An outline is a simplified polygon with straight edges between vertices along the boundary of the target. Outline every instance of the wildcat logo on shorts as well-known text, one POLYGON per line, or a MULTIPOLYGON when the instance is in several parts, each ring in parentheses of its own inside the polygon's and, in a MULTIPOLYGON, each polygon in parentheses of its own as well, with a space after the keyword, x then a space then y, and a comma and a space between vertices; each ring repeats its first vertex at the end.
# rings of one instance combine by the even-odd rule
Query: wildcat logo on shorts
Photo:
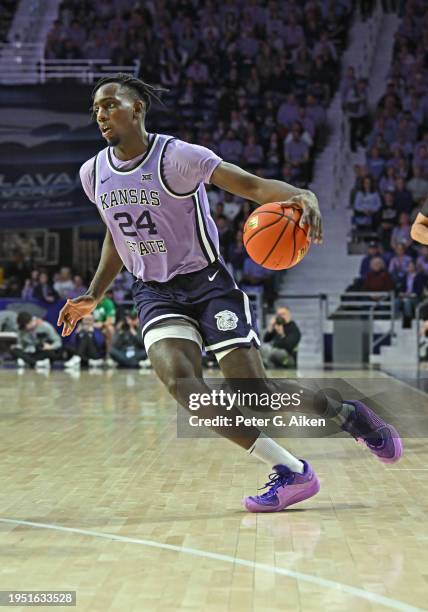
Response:
POLYGON ((227 331, 235 329, 237 327, 238 319, 237 315, 233 312, 228 310, 219 311, 215 316, 217 323, 217 328, 221 331, 227 331))

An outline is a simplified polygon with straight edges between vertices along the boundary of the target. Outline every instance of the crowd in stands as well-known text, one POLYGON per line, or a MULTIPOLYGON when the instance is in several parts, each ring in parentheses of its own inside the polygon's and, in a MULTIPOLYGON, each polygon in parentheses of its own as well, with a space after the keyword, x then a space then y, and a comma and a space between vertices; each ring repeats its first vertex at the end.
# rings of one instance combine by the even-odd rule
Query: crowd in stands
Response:
MULTIPOLYGON (((155 105, 147 121, 153 123, 153 131, 171 133, 185 140, 207 146, 224 158, 262 176, 280 179, 306 187, 311 177, 314 154, 326 143, 326 108, 336 90, 340 56, 344 49, 354 8, 352 0, 268 0, 227 0, 218 6, 211 0, 166 0, 143 2, 132 0, 62 0, 58 17, 47 38, 45 53, 47 58, 77 59, 81 58, 110 59, 116 65, 129 65, 136 59, 141 60, 141 78, 168 89, 164 96, 164 105, 155 105)), ((219 232, 221 253, 245 290, 262 293, 264 302, 271 308, 279 285, 278 277, 249 259, 242 244, 242 231, 245 220, 252 211, 252 203, 208 187, 211 210, 219 232)), ((5 296, 20 296, 52 303, 59 298, 72 297, 85 290, 85 279, 67 269, 55 273, 50 281, 46 270, 34 270, 30 259, 17 248, 14 260, 6 271, 6 281, 0 292, 5 296)), ((115 290, 119 301, 130 289, 117 284, 115 290)))
POLYGON ((366 164, 355 166, 355 183, 350 195, 350 203, 353 210, 353 239, 369 241, 368 254, 363 263, 359 284, 360 288, 367 291, 395 291, 404 315, 404 324, 408 325, 413 315, 416 303, 428 297, 428 249, 413 242, 410 235, 411 226, 428 194, 428 82, 427 78, 428 4, 419 0, 410 0, 403 5, 404 14, 395 37, 392 66, 386 91, 379 101, 371 125, 368 113, 367 95, 364 83, 356 78, 353 69, 349 70, 343 85, 342 98, 350 120, 351 148, 355 150, 360 145, 366 146, 366 164))

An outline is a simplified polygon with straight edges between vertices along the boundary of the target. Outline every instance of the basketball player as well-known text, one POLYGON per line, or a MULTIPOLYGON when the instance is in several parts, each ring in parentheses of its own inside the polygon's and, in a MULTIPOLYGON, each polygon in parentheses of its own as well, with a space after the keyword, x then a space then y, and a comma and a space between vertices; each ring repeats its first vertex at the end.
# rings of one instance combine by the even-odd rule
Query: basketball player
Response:
POLYGON ((421 210, 418 214, 412 226, 411 231, 411 235, 412 239, 424 245, 428 245, 428 197, 424 203, 421 210))
MULTIPOLYGON (((267 380, 259 350, 260 343, 248 298, 237 286, 219 255, 218 235, 210 212, 204 184, 209 182, 233 194, 260 203, 287 201, 303 209, 301 225, 308 223, 313 242, 322 240, 321 218, 317 198, 309 191, 295 188, 281 181, 262 179, 222 160, 207 148, 187 143, 166 135, 146 132, 145 118, 156 90, 139 79, 119 74, 99 80, 93 91, 93 111, 107 147, 82 165, 80 174, 83 187, 90 200, 96 205, 107 228, 99 265, 86 295, 68 301, 59 314, 58 325, 63 324, 63 337, 71 333, 79 319, 92 312, 123 265, 134 275, 133 297, 138 311, 146 350, 156 373, 172 395, 186 407, 186 398, 176 381, 186 379, 193 393, 206 393, 210 391, 202 379, 201 346, 215 353, 224 376, 229 380, 243 378, 267 380)), ((315 495, 319 489, 318 478, 309 463, 294 456, 254 427, 238 429, 219 426, 213 429, 267 464, 272 471, 265 495, 244 498, 244 505, 251 512, 273 512, 315 495)), ((402 454, 401 441, 395 429, 382 421, 360 401, 350 401, 333 407, 333 403, 311 394, 311 409, 321 415, 334 408, 335 417, 345 431, 364 441, 371 452, 384 462, 396 462, 402 454)), ((218 415, 216 406, 203 406, 197 414, 204 419, 218 415)), ((234 408, 227 414, 233 418, 240 413, 234 408)))

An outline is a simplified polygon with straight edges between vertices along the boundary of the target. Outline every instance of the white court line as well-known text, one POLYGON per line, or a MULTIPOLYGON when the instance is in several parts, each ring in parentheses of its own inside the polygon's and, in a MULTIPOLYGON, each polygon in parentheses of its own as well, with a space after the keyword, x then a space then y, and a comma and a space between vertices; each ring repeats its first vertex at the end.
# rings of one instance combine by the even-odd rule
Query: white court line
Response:
POLYGON ((341 591, 345 594, 363 599, 402 612, 424 612, 423 610, 400 601, 331 580, 279 567, 222 554, 191 548, 178 546, 144 539, 132 538, 118 535, 51 524, 38 523, 30 521, 0 518, 0 522, 10 524, 21 525, 64 532, 73 533, 145 546, 173 551, 224 562, 234 565, 239 565, 271 573, 282 575, 325 588, 341 591))

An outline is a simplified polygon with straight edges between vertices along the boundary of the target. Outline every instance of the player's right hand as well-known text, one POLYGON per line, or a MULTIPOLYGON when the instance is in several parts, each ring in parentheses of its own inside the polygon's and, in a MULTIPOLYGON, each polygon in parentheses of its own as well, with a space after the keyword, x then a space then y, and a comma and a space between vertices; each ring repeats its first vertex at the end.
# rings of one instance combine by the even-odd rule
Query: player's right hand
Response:
POLYGON ((63 327, 61 335, 64 337, 70 335, 73 331, 78 321, 90 314, 96 308, 98 301, 93 297, 89 295, 84 295, 74 299, 68 299, 66 303, 59 313, 57 324, 59 326, 63 323, 63 327))

